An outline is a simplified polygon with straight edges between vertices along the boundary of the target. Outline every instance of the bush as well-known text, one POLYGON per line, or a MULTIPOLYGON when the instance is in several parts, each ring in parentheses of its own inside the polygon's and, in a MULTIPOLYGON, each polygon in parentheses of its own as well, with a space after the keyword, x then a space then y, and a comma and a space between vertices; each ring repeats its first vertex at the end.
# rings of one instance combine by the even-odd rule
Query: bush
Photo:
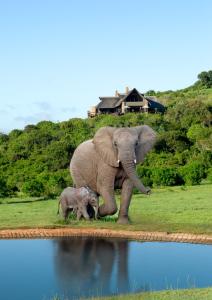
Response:
POLYGON ((8 188, 6 180, 2 177, 0 177, 0 197, 5 197, 9 196, 10 192, 8 188))
POLYGON ((212 183, 212 168, 209 168, 207 174, 207 178, 210 183, 212 183))
POLYGON ((61 192, 66 186, 66 184, 64 178, 61 176, 53 175, 51 176, 50 176, 48 181, 46 183, 44 192, 44 196, 48 198, 53 197, 54 197, 58 196, 61 192))
POLYGON ((55 173, 45 172, 41 173, 38 177, 39 181, 42 182, 43 186, 44 186, 44 190, 42 195, 47 198, 54 197, 58 196, 62 191, 65 187, 73 185, 71 177, 68 170, 60 170, 62 171, 53 172, 55 173))
POLYGON ((140 166, 142 165, 138 165, 137 168, 137 172, 138 176, 142 182, 145 186, 149 186, 149 187, 153 185, 152 177, 151 179, 152 173, 151 168, 140 166))
POLYGON ((180 168, 180 173, 184 181, 187 185, 195 185, 200 184, 201 180, 204 178, 205 174, 205 169, 203 164, 199 162, 195 161, 193 162, 191 162, 184 166, 180 168))
POLYGON ((171 186, 178 185, 183 183, 182 179, 178 173, 177 169, 175 168, 169 167, 167 168, 153 168, 152 171, 152 177, 153 185, 156 186, 171 186))
POLYGON ((42 182, 37 179, 30 179, 23 184, 22 189, 22 190, 26 195, 34 197, 38 197, 43 195, 44 191, 44 186, 42 182))
POLYGON ((140 179, 146 187, 147 186, 168 186, 179 185, 183 183, 182 177, 180 176, 178 171, 176 167, 162 167, 164 166, 152 168, 150 167, 137 166, 137 173, 140 179))

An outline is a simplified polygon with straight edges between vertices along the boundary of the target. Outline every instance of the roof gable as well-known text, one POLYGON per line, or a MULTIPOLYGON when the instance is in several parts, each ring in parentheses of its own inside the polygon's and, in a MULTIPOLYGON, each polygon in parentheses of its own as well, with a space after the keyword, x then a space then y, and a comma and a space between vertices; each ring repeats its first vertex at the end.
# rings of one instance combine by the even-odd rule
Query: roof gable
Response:
POLYGON ((121 98, 116 104, 116 106, 119 106, 123 101, 126 102, 127 102, 127 99, 134 93, 136 93, 140 99, 140 101, 143 101, 143 94, 139 93, 136 88, 134 88, 131 90, 126 94, 125 93, 123 97, 123 93, 121 98))
POLYGON ((129 95, 133 95, 131 94, 136 93, 141 100, 142 101, 143 101, 143 97, 141 96, 144 94, 140 94, 137 90, 136 88, 132 88, 134 89, 130 90, 128 94, 126 94, 126 96, 121 100, 127 101, 127 98, 131 96, 129 95))

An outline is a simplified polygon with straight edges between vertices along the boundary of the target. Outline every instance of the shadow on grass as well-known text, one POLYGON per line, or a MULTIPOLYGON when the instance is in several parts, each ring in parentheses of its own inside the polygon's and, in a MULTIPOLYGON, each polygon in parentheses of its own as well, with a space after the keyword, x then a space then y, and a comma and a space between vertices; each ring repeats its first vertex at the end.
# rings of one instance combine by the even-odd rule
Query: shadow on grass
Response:
POLYGON ((20 200, 8 201, 0 201, 0 205, 7 205, 14 204, 27 203, 42 202, 49 200, 51 199, 43 198, 37 198, 39 199, 28 200, 24 200, 18 201, 20 200))

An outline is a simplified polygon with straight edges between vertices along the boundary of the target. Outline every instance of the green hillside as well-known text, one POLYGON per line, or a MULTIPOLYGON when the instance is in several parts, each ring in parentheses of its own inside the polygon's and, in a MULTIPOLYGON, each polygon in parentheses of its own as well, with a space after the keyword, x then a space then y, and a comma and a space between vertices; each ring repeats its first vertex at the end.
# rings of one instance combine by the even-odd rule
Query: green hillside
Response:
POLYGON ((134 126, 146 124, 152 127, 158 134, 158 141, 154 149, 148 156, 142 166, 138 166, 138 172, 144 183, 150 186, 168 186, 185 184, 190 185, 199 184, 204 178, 212 182, 212 129, 211 125, 212 119, 212 80, 210 76, 212 71, 203 72, 198 75, 199 80, 192 86, 182 90, 161 92, 150 91, 146 94, 155 94, 159 101, 165 104, 167 108, 165 114, 139 114, 131 113, 120 116, 102 115, 92 119, 72 119, 59 123, 55 123, 48 121, 42 121, 35 125, 28 125, 22 130, 13 130, 8 134, 0 133, 0 197, 15 195, 43 196, 50 197, 58 195, 65 186, 72 184, 68 168, 71 157, 77 145, 93 136, 97 129, 103 126, 134 126), (202 73, 207 73, 202 79, 202 73))
POLYGON ((198 87, 193 86, 188 88, 180 90, 174 91, 157 92, 155 94, 160 102, 166 106, 171 106, 175 105, 180 101, 199 101, 205 104, 211 105, 212 103, 212 88, 198 87))
POLYGON ((160 92, 156 92, 153 90, 146 92, 150 95, 154 94, 158 99, 161 103, 168 107, 173 106, 174 106, 178 103, 184 101, 199 101, 205 104, 212 105, 212 70, 211 70, 207 72, 204 71, 197 75, 198 79, 192 86, 182 89, 175 91, 167 90, 169 91, 160 92))

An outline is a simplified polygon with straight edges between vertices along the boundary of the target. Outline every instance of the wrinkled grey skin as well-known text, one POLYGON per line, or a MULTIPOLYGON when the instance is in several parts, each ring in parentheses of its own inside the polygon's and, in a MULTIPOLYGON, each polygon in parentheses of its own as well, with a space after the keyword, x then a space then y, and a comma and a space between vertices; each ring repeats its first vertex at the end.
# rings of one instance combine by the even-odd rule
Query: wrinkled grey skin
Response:
POLYGON ((67 219, 69 212, 72 211, 77 214, 77 220, 78 220, 83 216, 86 220, 90 219, 89 215, 87 211, 87 207, 89 204, 94 208, 95 214, 95 218, 97 218, 99 204, 99 200, 97 194, 87 187, 76 188, 70 187, 66 187, 63 191, 60 196, 59 202, 58 205, 58 215, 59 213, 59 207, 61 207, 62 212, 64 219, 67 219))
POLYGON ((76 187, 88 186, 103 197, 104 202, 99 208, 99 216, 112 215, 116 213, 117 209, 114 193, 114 189, 121 189, 121 203, 119 213, 118 222, 124 224, 129 222, 128 215, 128 211, 132 195, 133 187, 137 187, 143 194, 150 194, 150 189, 145 187, 139 179, 136 173, 136 164, 142 163, 146 155, 152 148, 156 140, 156 133, 148 126, 144 125, 142 126, 134 127, 130 128, 126 127, 122 128, 104 127, 99 129, 94 136, 93 140, 89 140, 79 145, 75 151, 71 160, 70 169, 76 187))

